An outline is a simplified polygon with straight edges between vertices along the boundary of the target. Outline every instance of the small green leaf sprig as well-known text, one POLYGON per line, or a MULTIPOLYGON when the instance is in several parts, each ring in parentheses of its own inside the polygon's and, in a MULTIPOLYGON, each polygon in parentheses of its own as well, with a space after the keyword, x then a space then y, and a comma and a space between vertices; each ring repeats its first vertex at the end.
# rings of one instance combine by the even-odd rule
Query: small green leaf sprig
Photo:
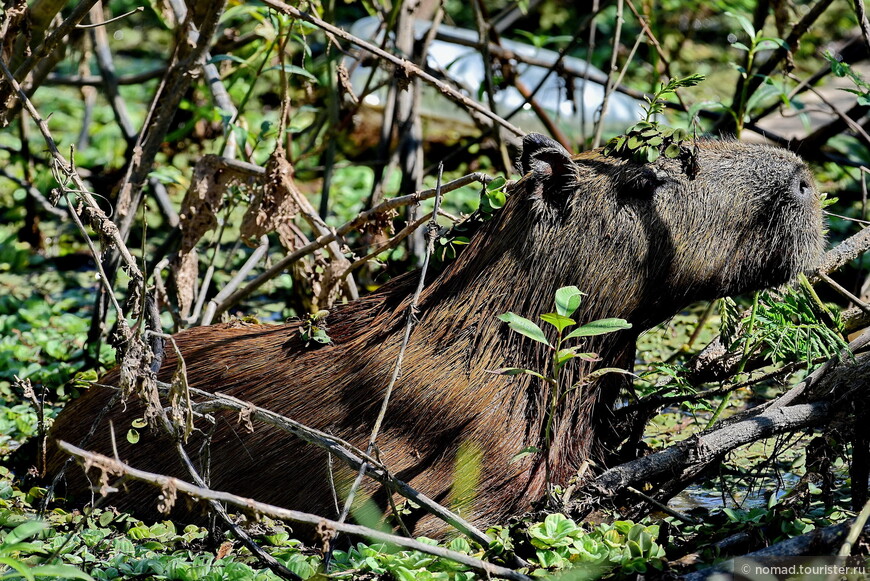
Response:
POLYGON ((482 224, 490 220, 499 212, 506 202, 507 196, 505 189, 508 181, 503 177, 498 177, 487 183, 481 192, 479 206, 469 217, 442 231, 436 240, 435 249, 435 256, 439 261, 444 262, 456 258, 464 246, 468 245, 471 237, 482 224))
POLYGON ((857 105, 870 106, 870 83, 865 80, 857 73, 853 69, 848 63, 840 60, 828 50, 823 56, 828 61, 832 73, 837 77, 850 79, 854 84, 856 88, 841 88, 840 90, 856 95, 857 105))
POLYGON ((613 138, 604 146, 604 154, 633 160, 640 163, 653 163, 662 155, 671 159, 681 158, 686 162, 692 158, 693 153, 688 144, 690 136, 686 130, 672 128, 655 121, 655 116, 663 112, 665 104, 664 97, 675 93, 678 88, 695 86, 706 78, 698 73, 681 79, 672 79, 666 84, 660 85, 652 98, 644 97, 648 104, 644 108, 645 118, 630 128, 627 133, 613 138))
MULTIPOLYGON (((572 317, 580 307, 583 294, 577 286, 566 286, 557 290, 555 294, 556 311, 540 315, 540 319, 555 328, 557 332, 556 339, 552 344, 547 338, 543 330, 534 322, 510 311, 497 317, 507 323, 512 330, 547 347, 552 356, 552 368, 549 376, 530 369, 520 368, 504 368, 492 372, 501 375, 531 375, 551 385, 551 397, 543 434, 545 447, 549 449, 552 436, 552 422, 559 405, 568 394, 581 389, 586 384, 608 373, 630 374, 627 370, 607 367, 598 369, 586 375, 573 385, 564 386, 560 373, 563 367, 572 359, 579 359, 592 362, 601 360, 597 353, 581 352, 582 345, 570 347, 566 343, 573 339, 605 334, 631 328, 631 324, 620 318, 608 318, 596 320, 582 325, 566 333, 570 327, 574 327, 577 323, 572 317)), ((525 455, 542 451, 532 447, 520 451, 511 461, 515 461, 525 455)))
POLYGON ((303 342, 306 349, 313 344, 322 345, 330 344, 332 341, 329 335, 325 320, 330 311, 322 310, 315 313, 307 315, 303 320, 299 330, 300 338, 303 342))

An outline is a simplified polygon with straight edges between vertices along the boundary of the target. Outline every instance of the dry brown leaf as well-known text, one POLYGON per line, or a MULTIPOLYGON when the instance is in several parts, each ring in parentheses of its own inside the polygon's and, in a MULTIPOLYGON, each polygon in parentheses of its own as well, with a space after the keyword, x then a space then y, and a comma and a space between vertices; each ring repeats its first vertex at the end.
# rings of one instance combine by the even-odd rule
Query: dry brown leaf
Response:
MULTIPOLYGON (((299 212, 299 208, 296 202, 293 190, 295 186, 292 179, 294 170, 292 165, 284 156, 283 150, 279 148, 271 156, 266 167, 266 179, 249 206, 243 218, 240 231, 243 240, 250 246, 256 246, 260 237, 292 222, 299 212)), ((291 250, 295 247, 287 247, 291 250)))

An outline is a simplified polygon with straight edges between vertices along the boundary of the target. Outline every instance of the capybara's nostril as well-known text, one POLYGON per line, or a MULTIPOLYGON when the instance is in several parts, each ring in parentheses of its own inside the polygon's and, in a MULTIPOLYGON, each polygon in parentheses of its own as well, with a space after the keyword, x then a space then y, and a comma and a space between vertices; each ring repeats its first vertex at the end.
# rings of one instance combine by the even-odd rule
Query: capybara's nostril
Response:
POLYGON ((807 202, 814 201, 817 196, 815 188, 811 177, 808 176, 802 172, 795 177, 792 183, 791 195, 797 200, 801 202, 807 202))

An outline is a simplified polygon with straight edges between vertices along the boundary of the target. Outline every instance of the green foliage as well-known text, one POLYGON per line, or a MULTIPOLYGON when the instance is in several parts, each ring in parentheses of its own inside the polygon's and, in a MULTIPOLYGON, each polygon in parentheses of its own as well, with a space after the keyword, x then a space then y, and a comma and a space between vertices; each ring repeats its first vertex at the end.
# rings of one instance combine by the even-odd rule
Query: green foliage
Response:
POLYGON ((764 77, 764 85, 769 89, 756 91, 753 95, 749 91, 749 82, 756 59, 761 52, 776 49, 789 50, 788 44, 780 38, 764 36, 762 31, 756 31, 749 19, 745 15, 729 12, 725 13, 736 20, 749 39, 749 45, 735 40, 731 43, 732 47, 746 53, 745 65, 730 63, 732 67, 736 69, 741 76, 743 85, 737 101, 729 110, 735 121, 736 127, 736 136, 740 136, 745 123, 748 119, 747 115, 757 104, 774 94, 779 94, 788 105, 788 92, 782 89, 777 88, 772 79, 764 77))
MULTIPOLYGON (((360 543, 346 551, 334 551, 334 561, 340 570, 353 571, 355 575, 369 573, 380 576, 389 576, 400 581, 430 580, 435 581, 470 581, 478 577, 464 565, 416 551, 398 550, 383 544, 367 545, 360 543)), ((470 556, 475 552, 467 540, 459 537, 446 544, 447 548, 470 556)), ((436 541, 421 537, 416 540, 433 545, 439 545, 436 541)))
POLYGON ((841 78, 849 78, 855 85, 855 89, 842 88, 842 90, 856 95, 857 99, 857 104, 864 106, 870 106, 870 84, 866 81, 847 63, 840 60, 828 51, 824 55, 830 66, 833 74, 841 78))
POLYGON ((37 578, 59 578, 93 580, 93 578, 72 565, 47 563, 43 564, 30 563, 27 559, 21 559, 22 555, 30 555, 41 552, 38 544, 26 540, 36 536, 48 527, 47 523, 36 520, 32 520, 23 523, 4 534, 0 543, 0 579, 6 579, 23 578, 31 581, 37 578))
POLYGON ((838 319, 817 302, 805 287, 789 288, 782 292, 766 291, 760 293, 754 323, 750 334, 737 334, 739 329, 747 328, 752 313, 743 316, 732 299, 722 299, 722 336, 724 344, 732 349, 742 349, 748 344, 748 353, 759 352, 766 359, 775 363, 801 362, 812 368, 816 359, 835 357, 848 346, 840 331, 838 319))
MULTIPOLYGON (((617 521, 611 524, 600 524, 590 532, 561 514, 556 513, 547 516, 543 522, 530 526, 528 532, 532 545, 535 549, 535 563, 548 570, 579 569, 581 578, 593 579, 617 572, 622 575, 648 572, 652 569, 661 570, 665 561, 665 550, 657 542, 659 531, 658 526, 646 526, 628 521, 617 521)), ((536 575, 547 574, 542 569, 536 575)))
MULTIPOLYGON (((0 395, 9 393, 10 384, 17 378, 30 379, 35 386, 44 385, 60 397, 65 394, 65 385, 75 374, 85 356, 85 339, 90 323, 88 312, 91 306, 90 287, 96 285, 91 274, 76 272, 61 272, 53 269, 39 256, 33 254, 28 245, 17 242, 13 230, 7 226, 0 226, 0 336, 0 395)), ((105 347, 100 355, 103 361, 111 360, 112 350, 105 347)))
POLYGON ((665 126, 654 119, 664 111, 664 97, 675 94, 677 89, 694 86, 704 80, 704 75, 695 74, 681 79, 671 79, 668 83, 659 85, 652 98, 645 97, 647 104, 644 119, 633 126, 623 135, 612 138, 605 146, 604 154, 630 159, 640 163, 653 163, 662 155, 671 159, 681 158, 686 162, 690 161, 691 151, 688 142, 690 137, 686 131, 665 126))
MULTIPOLYGON (((11 442, 21 442, 37 434, 38 425, 38 414, 32 403, 28 402, 8 406, 4 405, 0 406, 0 454, 9 449, 11 442)), ((52 416, 56 412, 52 411, 52 416)))
POLYGON ((325 324, 325 320, 329 313, 327 310, 321 310, 316 313, 305 315, 302 322, 299 332, 300 338, 303 342, 305 347, 309 347, 313 344, 323 345, 332 343, 332 341, 328 334, 328 329, 325 324))
MULTIPOLYGON (((795 502, 795 490, 804 486, 799 482, 794 490, 782 495, 771 492, 767 498, 767 502, 750 506, 728 506, 709 511, 698 509, 695 515, 698 524, 685 524, 671 517, 665 519, 671 526, 672 535, 671 542, 681 543, 693 538, 702 539, 700 552, 706 561, 720 557, 714 549, 703 548, 733 534, 752 535, 769 545, 804 534, 816 529, 843 522, 854 516, 850 511, 835 507, 825 507, 821 489, 810 481, 805 486, 806 502, 795 502)), ((848 496, 841 497, 840 502, 848 502, 848 496)))
MULTIPOLYGON (((574 359, 592 362, 599 360, 598 354, 580 351, 583 345, 567 347, 566 342, 571 339, 605 334, 631 328, 630 324, 623 319, 611 318, 593 321, 580 326, 567 334, 563 331, 578 324, 572 317, 581 305, 583 292, 575 286, 567 286, 557 290, 554 297, 556 312, 541 314, 540 319, 557 330, 555 341, 551 343, 542 329, 533 321, 511 312, 500 315, 499 319, 507 323, 512 330, 546 347, 551 353, 552 365, 548 376, 527 368, 505 368, 493 372, 504 375, 515 375, 526 374, 538 378, 550 386, 550 402, 543 434, 545 449, 539 451, 545 453, 550 447, 552 424, 557 408, 568 394, 581 389, 583 385, 609 373, 629 373, 624 370, 616 368, 600 368, 587 374, 571 386, 563 385, 560 372, 567 363, 574 359)), ((514 456, 513 461, 534 450, 527 449, 514 456)))
POLYGON ((478 208, 467 218, 455 224, 449 228, 441 232, 436 240, 434 253, 437 260, 444 262, 454 259, 469 242, 471 237, 479 228, 482 224, 492 219, 502 208, 506 202, 506 193, 504 189, 507 184, 506 178, 500 177, 488 183, 480 192, 478 208))

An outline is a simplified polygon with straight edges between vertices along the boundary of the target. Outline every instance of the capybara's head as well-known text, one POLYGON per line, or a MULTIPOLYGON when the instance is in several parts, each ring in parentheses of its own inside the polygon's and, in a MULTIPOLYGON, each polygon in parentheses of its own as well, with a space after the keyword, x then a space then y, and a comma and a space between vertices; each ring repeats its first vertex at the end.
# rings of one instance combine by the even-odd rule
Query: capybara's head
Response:
POLYGON ((661 157, 653 163, 639 163, 593 151, 574 156, 548 137, 532 133, 524 138, 519 164, 524 177, 512 188, 512 194, 497 222, 487 227, 486 238, 457 269, 487 268, 509 257, 548 288, 535 289, 549 301, 555 288, 574 283, 590 295, 588 300, 603 302, 595 311, 633 318, 640 324, 655 324, 692 301, 732 295, 785 283, 799 272, 812 267, 820 255, 823 243, 823 223, 819 196, 808 168, 796 155, 776 147, 728 141, 699 141, 693 145, 696 172, 686 172, 684 160, 661 157))

